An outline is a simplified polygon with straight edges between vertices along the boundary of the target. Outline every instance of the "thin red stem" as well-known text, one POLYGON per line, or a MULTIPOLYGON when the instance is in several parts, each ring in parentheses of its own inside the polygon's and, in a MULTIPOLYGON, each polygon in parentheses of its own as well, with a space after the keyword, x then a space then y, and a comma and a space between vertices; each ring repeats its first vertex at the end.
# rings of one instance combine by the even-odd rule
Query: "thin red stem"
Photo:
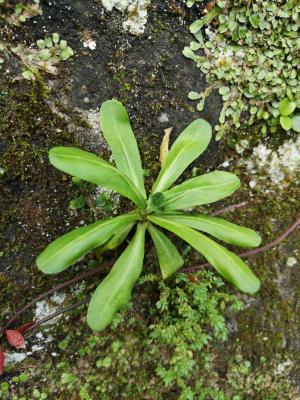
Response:
POLYGON ((113 265, 114 261, 115 260, 109 261, 104 263, 98 267, 88 271, 82 274, 64 282, 45 292, 35 298, 28 303, 17 312, 0 330, 0 334, 2 333, 18 319, 18 317, 38 301, 41 300, 51 294, 68 286, 100 272, 100 271, 113 265))
POLYGON ((211 216, 215 216, 220 215, 232 210, 244 207, 244 206, 248 205, 248 201, 245 201, 240 203, 232 205, 231 205, 215 211, 210 214, 211 216))
POLYGON ((86 299, 79 302, 75 303, 71 305, 61 309, 50 315, 38 321, 33 325, 26 330, 26 333, 30 331, 34 330, 39 326, 44 323, 56 317, 57 316, 66 312, 74 309, 86 304, 90 301, 90 299, 86 299))

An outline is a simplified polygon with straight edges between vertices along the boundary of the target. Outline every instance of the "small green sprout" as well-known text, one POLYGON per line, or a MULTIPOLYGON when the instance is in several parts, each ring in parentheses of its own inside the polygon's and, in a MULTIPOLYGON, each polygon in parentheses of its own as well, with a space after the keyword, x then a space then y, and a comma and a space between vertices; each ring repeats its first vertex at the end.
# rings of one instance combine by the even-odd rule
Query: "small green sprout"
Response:
POLYGON ((163 140, 161 151, 161 169, 149 195, 146 195, 143 179, 143 171, 139 151, 126 110, 120 102, 113 100, 104 102, 100 110, 100 123, 103 134, 112 151, 116 167, 93 154, 73 147, 55 147, 50 150, 49 157, 51 164, 74 177, 99 185, 116 192, 130 199, 135 205, 133 212, 99 221, 89 225, 75 229, 52 242, 38 257, 36 261, 39 269, 46 274, 55 274, 63 271, 94 249, 111 250, 122 244, 135 226, 135 233, 109 273, 95 291, 89 305, 87 319, 88 324, 93 330, 101 331, 111 323, 116 313, 129 302, 132 290, 142 271, 146 232, 147 230, 155 246, 163 278, 167 278, 181 268, 184 262, 176 247, 159 227, 171 232, 181 238, 203 255, 222 277, 242 291, 253 294, 260 288, 260 282, 243 260, 204 234, 205 233, 227 243, 243 247, 254 247, 260 244, 260 236, 253 230, 236 225, 220 218, 181 211, 202 204, 212 203, 230 195, 241 185, 237 176, 228 172, 216 171, 191 178, 176 186, 171 187, 187 167, 205 151, 211 139, 211 127, 204 119, 197 119, 185 128, 169 150, 167 140, 163 140))
POLYGON ((36 44, 37 48, 25 48, 20 45, 12 49, 13 52, 17 54, 26 66, 26 70, 21 75, 27 80, 36 80, 39 75, 39 69, 51 74, 57 74, 57 69, 56 65, 61 61, 67 61, 74 55, 74 51, 67 44, 66 40, 60 40, 59 33, 54 33, 52 37, 47 37, 44 39, 37 39, 36 44))
MULTIPOLYGON (((20 24, 25 22, 29 19, 33 17, 38 15, 42 15, 42 10, 40 6, 40 1, 38 0, 34 0, 33 4, 28 3, 24 3, 18 2, 15 7, 14 13, 7 19, 8 22, 16 26, 20 26, 20 24)), ((0 5, 1 4, 5 3, 0 1, 0 5)))

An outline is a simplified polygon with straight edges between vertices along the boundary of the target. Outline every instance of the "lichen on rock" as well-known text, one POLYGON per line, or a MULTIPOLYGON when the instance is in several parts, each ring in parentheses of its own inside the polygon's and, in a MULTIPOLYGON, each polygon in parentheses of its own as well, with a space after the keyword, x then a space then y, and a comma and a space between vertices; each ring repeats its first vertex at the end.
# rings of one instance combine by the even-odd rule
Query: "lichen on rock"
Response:
MULTIPOLYGON (((296 183, 297 179, 297 173, 299 173, 300 167, 300 138, 299 136, 295 142, 293 139, 286 140, 277 150, 273 150, 264 144, 260 144, 254 148, 251 156, 247 159, 242 161, 246 166, 250 173, 256 181, 262 181, 263 185, 266 186, 266 179, 274 186, 278 187, 278 183, 281 187, 285 187, 287 182, 289 182, 293 179, 296 183)), ((250 186, 255 187, 254 180, 250 186)))
POLYGON ((113 8, 115 8, 122 12, 126 12, 128 15, 128 19, 123 22, 123 28, 129 32, 134 35, 139 35, 143 33, 145 29, 145 26, 147 22, 147 9, 150 4, 151 0, 103 0, 102 3, 105 8, 109 11, 112 11, 113 8))

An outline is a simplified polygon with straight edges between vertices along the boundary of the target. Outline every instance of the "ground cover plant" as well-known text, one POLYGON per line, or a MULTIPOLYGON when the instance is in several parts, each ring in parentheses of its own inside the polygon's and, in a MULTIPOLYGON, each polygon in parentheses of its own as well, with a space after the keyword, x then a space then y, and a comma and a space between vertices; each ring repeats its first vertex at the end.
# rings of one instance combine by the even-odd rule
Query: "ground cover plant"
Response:
POLYGON ((146 230, 148 231, 155 245, 163 278, 167 278, 179 269, 183 264, 183 259, 174 245, 165 234, 154 226, 155 224, 177 235, 202 254, 225 279, 246 293, 254 293, 259 289, 260 283, 258 279, 239 257, 199 231, 204 232, 228 243, 243 247, 254 247, 260 245, 260 236, 253 230, 236 225, 219 218, 196 214, 190 214, 178 211, 200 205, 214 202, 232 194, 240 185, 239 179, 232 173, 217 171, 190 179, 170 189, 171 186, 183 172, 207 147, 211 138, 211 126, 205 121, 199 118, 187 126, 168 151, 166 137, 163 142, 161 154, 161 170, 147 199, 143 178, 143 172, 137 144, 131 128, 127 112, 121 103, 114 100, 104 102, 100 111, 100 123, 103 134, 111 149, 117 168, 95 155, 77 148, 60 147, 52 148, 49 153, 50 162, 57 168, 75 177, 100 185, 117 192, 131 200, 137 206, 132 212, 76 229, 60 237, 48 246, 37 259, 37 267, 46 274, 53 274, 63 271, 90 251, 103 246, 102 250, 115 248, 123 242, 136 225, 136 230, 128 245, 104 280, 100 284, 93 295, 88 308, 87 322, 93 330, 100 331, 110 324, 115 314, 127 304, 131 296, 131 292, 142 271, 146 230))
POLYGON ((189 93, 189 98, 198 101, 197 110, 202 111, 206 99, 212 91, 217 89, 222 97, 223 106, 219 116, 219 123, 215 128, 217 132, 217 138, 221 138, 223 133, 234 127, 257 125, 264 136, 268 129, 273 133, 281 125, 284 129, 299 132, 299 116, 293 123, 280 113, 280 102, 285 99, 293 103, 299 104, 300 97, 299 64, 300 66, 299 54, 300 44, 298 23, 300 7, 299 2, 295 0, 273 2, 257 0, 249 2, 242 0, 232 0, 230 1, 219 1, 203 18, 196 21, 190 26, 190 31, 195 35, 196 41, 192 41, 189 47, 184 48, 184 55, 194 60, 200 70, 205 74, 210 85, 202 92, 193 91, 189 93), (202 28, 206 26, 211 21, 203 36, 202 28))
MULTIPOLYGON (((145 393, 148 398, 162 400, 171 395, 176 399, 185 400, 196 399, 231 400, 236 397, 242 400, 278 400, 284 392, 291 400, 297 397, 288 374, 292 366, 286 359, 281 359, 278 354, 272 354, 269 360, 260 360, 258 365, 238 350, 230 352, 230 363, 225 377, 221 375, 218 366, 220 360, 216 357, 219 346, 229 346, 228 337, 230 333, 226 322, 227 318, 234 320, 244 305, 229 289, 222 279, 209 270, 201 270, 192 275, 180 272, 164 282, 158 275, 148 274, 139 279, 136 301, 139 305, 130 303, 125 312, 116 316, 110 328, 103 334, 88 332, 85 326, 79 322, 80 310, 72 318, 72 330, 66 319, 61 325, 59 342, 54 344, 54 349, 59 355, 54 358, 46 356, 43 363, 34 360, 14 376, 12 381, 0 383, 0 395, 2 400, 15 399, 53 399, 53 386, 56 398, 63 399, 76 393, 78 398, 84 400, 120 398, 129 399, 141 399, 145 393), (280 373, 276 372, 278 367, 286 364, 286 369, 280 373), (149 308, 149 298, 152 294, 152 300, 149 308)), ((248 311, 244 310, 241 315, 248 311)))

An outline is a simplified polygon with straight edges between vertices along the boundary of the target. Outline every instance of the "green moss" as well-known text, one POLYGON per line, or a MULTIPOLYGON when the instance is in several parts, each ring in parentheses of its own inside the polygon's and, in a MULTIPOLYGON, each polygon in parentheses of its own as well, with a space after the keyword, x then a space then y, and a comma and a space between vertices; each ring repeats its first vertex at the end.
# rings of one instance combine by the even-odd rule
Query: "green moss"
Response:
MULTIPOLYGON (((202 271, 192 275, 180 274, 164 283, 154 275, 146 275, 140 282, 134 303, 128 307, 126 311, 116 317, 111 328, 100 334, 91 333, 79 319, 80 311, 74 312, 71 320, 60 323, 61 342, 52 344, 48 349, 48 353, 54 349, 58 356, 50 358, 45 352, 42 357, 46 362, 29 358, 21 364, 28 377, 21 383, 19 375, 10 382, 10 389, 19 400, 22 395, 27 399, 38 398, 51 398, 55 387, 55 398, 61 400, 76 394, 77 398, 91 400, 100 398, 104 400, 113 398, 138 399, 147 394, 148 398, 163 399, 175 399, 252 400, 279 399, 282 394, 289 393, 291 400, 296 392, 289 376, 294 365, 288 354, 269 353, 267 357, 262 357, 249 361, 249 354, 240 341, 238 346, 229 350, 228 343, 224 346, 228 359, 225 372, 222 368, 222 342, 227 339, 228 331, 224 317, 225 312, 227 320, 235 320, 235 314, 244 315, 246 310, 241 310, 242 303, 227 290, 220 278, 208 271, 202 271)), ((8 372, 12 374, 15 368, 9 368, 8 372)), ((2 398, 6 399, 4 387, 2 398)), ((248 336, 251 331, 251 326, 248 326, 248 336)))

